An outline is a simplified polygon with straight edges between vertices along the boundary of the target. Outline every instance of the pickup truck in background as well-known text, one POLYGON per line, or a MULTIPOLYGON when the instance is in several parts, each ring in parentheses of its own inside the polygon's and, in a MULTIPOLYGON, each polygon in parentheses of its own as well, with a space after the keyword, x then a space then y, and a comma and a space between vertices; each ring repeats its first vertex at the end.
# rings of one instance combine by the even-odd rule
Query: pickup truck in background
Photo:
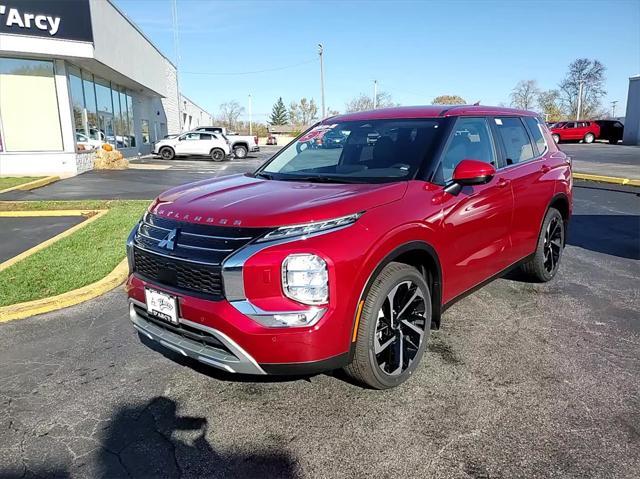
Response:
POLYGON ((249 152, 255 152, 259 151, 258 140, 258 136, 238 135, 236 133, 228 131, 225 127, 207 126, 195 128, 195 131, 204 131, 212 133, 220 134, 229 141, 231 150, 236 158, 245 158, 249 152))

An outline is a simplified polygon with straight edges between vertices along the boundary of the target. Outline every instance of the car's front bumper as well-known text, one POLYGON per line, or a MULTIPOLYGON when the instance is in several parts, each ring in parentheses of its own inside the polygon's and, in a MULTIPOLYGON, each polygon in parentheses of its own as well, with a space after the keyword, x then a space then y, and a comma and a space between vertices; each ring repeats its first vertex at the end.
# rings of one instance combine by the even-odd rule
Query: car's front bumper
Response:
POLYGON ((238 373, 260 375, 266 374, 254 359, 236 343, 221 331, 181 318, 180 325, 188 326, 189 330, 160 323, 150 319, 146 312, 146 304, 130 298, 129 305, 129 316, 136 330, 137 330, 149 339, 157 342, 161 345, 186 357, 190 357, 204 363, 232 373, 238 373), (202 336, 211 340, 206 343, 196 341, 197 333, 189 333, 194 330, 201 332, 202 336))
POLYGON ((260 147, 257 145, 253 145, 255 146, 251 147, 250 151, 253 152, 258 152, 260 151, 260 147))

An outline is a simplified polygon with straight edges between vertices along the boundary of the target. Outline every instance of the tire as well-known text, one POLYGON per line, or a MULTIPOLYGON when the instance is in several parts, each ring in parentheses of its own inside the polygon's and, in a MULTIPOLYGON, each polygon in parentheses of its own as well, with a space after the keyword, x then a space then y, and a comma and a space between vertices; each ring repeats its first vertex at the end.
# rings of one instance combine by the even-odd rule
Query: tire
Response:
POLYGON ((558 144, 559 144, 560 140, 560 136, 556 134, 552 134, 552 137, 555 143, 558 144))
POLYGON ((219 162, 224 160, 226 155, 225 154, 224 150, 220 148, 215 148, 211 150, 210 155, 213 161, 219 162))
POLYGON ((375 389, 386 389, 398 386, 410 377, 417 367, 425 351, 430 332, 431 320, 431 302, 429 288, 424 278, 417 269, 408 265, 392 262, 385 267, 375 279, 367 294, 359 322, 353 360, 345 369, 346 373, 359 382, 375 389), (389 306, 392 301, 395 307, 393 313, 389 306))
POLYGON ((162 159, 167 160, 173 160, 175 157, 175 151, 170 147, 162 147, 159 152, 160 155, 162 159))
POLYGON ((547 282, 554 278, 558 270, 562 256, 563 249, 565 242, 565 227, 564 220, 560 212, 554 208, 549 208, 545 217, 539 237, 537 247, 533 258, 521 267, 522 271, 534 282, 547 282))
POLYGON ((595 138, 594 134, 590 133, 587 133, 584 137, 584 143, 585 143, 589 144, 594 142, 595 138))
POLYGON ((614 138, 610 139, 609 140, 609 144, 610 144, 614 145, 618 143, 620 141, 617 139, 612 139, 614 138))
POLYGON ((238 146, 233 149, 235 157, 239 159, 243 159, 247 157, 248 151, 247 147, 242 146, 238 146))

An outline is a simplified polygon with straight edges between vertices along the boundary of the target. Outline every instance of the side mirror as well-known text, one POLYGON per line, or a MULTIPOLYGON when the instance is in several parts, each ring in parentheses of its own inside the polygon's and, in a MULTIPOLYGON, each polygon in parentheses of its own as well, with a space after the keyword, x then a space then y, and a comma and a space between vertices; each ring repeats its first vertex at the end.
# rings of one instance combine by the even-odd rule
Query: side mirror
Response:
POLYGON ((469 159, 463 159, 456 167, 453 173, 451 182, 445 187, 445 191, 450 194, 455 195, 459 194, 463 186, 469 186, 486 184, 492 179, 496 172, 495 168, 491 164, 477 160, 469 159))

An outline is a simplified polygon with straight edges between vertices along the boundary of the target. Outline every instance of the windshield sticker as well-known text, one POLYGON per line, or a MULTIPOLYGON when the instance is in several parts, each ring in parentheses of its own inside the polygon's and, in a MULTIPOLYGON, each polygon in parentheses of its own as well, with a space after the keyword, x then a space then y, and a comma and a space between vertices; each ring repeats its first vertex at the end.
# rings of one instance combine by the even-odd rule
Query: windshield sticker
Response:
POLYGON ((502 120, 497 118, 495 118, 495 123, 498 125, 502 125, 502 120))

